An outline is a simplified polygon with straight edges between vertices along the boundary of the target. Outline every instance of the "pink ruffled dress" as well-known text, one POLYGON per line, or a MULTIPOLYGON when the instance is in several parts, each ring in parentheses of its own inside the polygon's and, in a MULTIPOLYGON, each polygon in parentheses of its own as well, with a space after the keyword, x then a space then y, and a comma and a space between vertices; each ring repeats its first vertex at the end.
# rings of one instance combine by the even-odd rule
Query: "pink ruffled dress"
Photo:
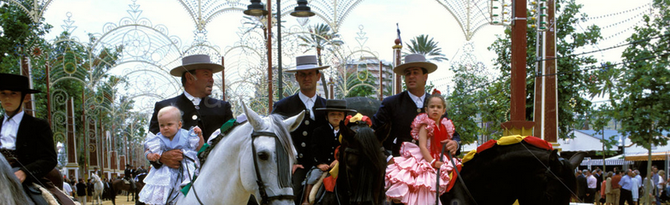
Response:
MULTIPOLYGON (((388 200, 398 200, 404 204, 415 205, 433 204, 435 200, 437 170, 430 165, 430 161, 425 160, 418 145, 411 142, 403 142, 400 151, 401 156, 392 158, 395 163, 387 166, 385 179, 386 185, 386 195, 388 200)), ((436 125, 435 121, 429 118, 426 113, 421 113, 416 117, 412 123, 411 135, 417 143, 419 139, 419 131, 422 125, 426 125, 429 141, 428 139, 427 146, 431 150, 431 142, 438 142, 447 139, 451 139, 454 133, 455 129, 452 121, 445 118, 440 119, 440 128, 436 130, 436 125)), ((445 156, 442 161, 445 162, 440 169, 440 184, 439 189, 441 195, 446 191, 450 181, 450 175, 454 168, 454 164, 445 156)), ((437 158, 440 153, 435 153, 431 151, 433 158, 437 158)), ((460 164, 460 160, 455 160, 457 164, 460 164)), ((436 145, 441 149, 441 144, 436 145)))

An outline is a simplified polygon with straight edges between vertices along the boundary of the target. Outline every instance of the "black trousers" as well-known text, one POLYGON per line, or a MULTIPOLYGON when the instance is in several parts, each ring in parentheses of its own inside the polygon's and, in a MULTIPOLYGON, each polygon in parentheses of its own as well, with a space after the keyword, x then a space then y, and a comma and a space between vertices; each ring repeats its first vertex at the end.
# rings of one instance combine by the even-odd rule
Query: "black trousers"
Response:
POLYGON ((625 200, 626 202, 627 200, 628 204, 633 204, 632 192, 629 190, 628 190, 621 188, 621 192, 619 202, 620 205, 623 205, 625 200))
POLYGON ((302 201, 304 194, 302 194, 303 189, 302 182, 304 181, 307 174, 309 170, 309 166, 308 168, 300 169, 296 169, 292 176, 293 187, 295 203, 296 204, 298 205, 302 203, 302 201))
POLYGON ((584 202, 589 203, 594 203, 595 199, 595 195, 596 189, 592 189, 588 188, 586 191, 586 193, 589 195, 584 198, 584 202))

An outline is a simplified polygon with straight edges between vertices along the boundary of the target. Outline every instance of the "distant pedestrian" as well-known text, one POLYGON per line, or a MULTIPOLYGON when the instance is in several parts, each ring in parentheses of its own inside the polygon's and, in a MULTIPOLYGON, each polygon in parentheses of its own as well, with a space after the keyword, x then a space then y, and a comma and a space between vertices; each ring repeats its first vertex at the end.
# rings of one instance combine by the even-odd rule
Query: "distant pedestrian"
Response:
POLYGON ((83 179, 80 178, 78 183, 76 184, 77 194, 78 199, 81 204, 84 205, 86 204, 87 195, 86 190, 87 186, 84 182, 83 179))

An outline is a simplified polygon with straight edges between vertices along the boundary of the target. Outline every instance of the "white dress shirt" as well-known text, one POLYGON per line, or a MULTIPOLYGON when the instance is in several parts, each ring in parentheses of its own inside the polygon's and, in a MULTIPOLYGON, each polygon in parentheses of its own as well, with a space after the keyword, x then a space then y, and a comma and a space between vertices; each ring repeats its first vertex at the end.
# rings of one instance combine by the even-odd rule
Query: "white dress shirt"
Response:
POLYGON ((410 92, 408 92, 408 93, 410 97, 415 103, 418 109, 423 108, 424 103, 423 101, 425 96, 425 91, 424 94, 424 95, 423 95, 419 97, 414 95, 410 92))
POLYGON ((184 92, 184 94, 194 105, 197 109, 197 107, 200 103, 202 99, 202 98, 192 96, 192 95, 187 92, 184 92))
POLYGON ((5 115, 3 120, 2 129, 0 133, 0 148, 3 149, 16 150, 16 144, 15 146, 18 131, 20 123, 24 115, 23 110, 10 119, 5 115))
POLYGON ((316 100, 317 96, 315 94, 312 98, 308 97, 301 92, 298 92, 299 97, 300 99, 308 110, 309 110, 310 118, 315 121, 313 109, 314 103, 316 100))

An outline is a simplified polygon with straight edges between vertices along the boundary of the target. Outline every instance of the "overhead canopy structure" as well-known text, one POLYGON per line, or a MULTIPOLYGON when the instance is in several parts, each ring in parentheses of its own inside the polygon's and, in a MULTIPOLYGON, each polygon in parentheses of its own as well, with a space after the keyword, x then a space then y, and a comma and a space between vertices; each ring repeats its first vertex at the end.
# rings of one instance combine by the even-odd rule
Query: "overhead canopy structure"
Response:
MULTIPOLYGON (((617 155, 617 156, 606 158, 605 161, 606 166, 621 166, 625 164, 630 165, 634 163, 631 161, 626 161, 623 157, 623 155, 617 155)), ((581 162, 580 166, 601 166, 603 165, 603 161, 602 159, 592 158, 588 158, 590 159, 585 159, 581 162)))
MULTIPOLYGON (((647 161, 648 159, 648 153, 642 153, 638 154, 630 155, 625 156, 625 160, 628 161, 647 161)), ((651 157, 652 161, 663 161, 668 159, 668 155, 670 155, 670 151, 665 151, 663 152, 653 152, 651 157)))

